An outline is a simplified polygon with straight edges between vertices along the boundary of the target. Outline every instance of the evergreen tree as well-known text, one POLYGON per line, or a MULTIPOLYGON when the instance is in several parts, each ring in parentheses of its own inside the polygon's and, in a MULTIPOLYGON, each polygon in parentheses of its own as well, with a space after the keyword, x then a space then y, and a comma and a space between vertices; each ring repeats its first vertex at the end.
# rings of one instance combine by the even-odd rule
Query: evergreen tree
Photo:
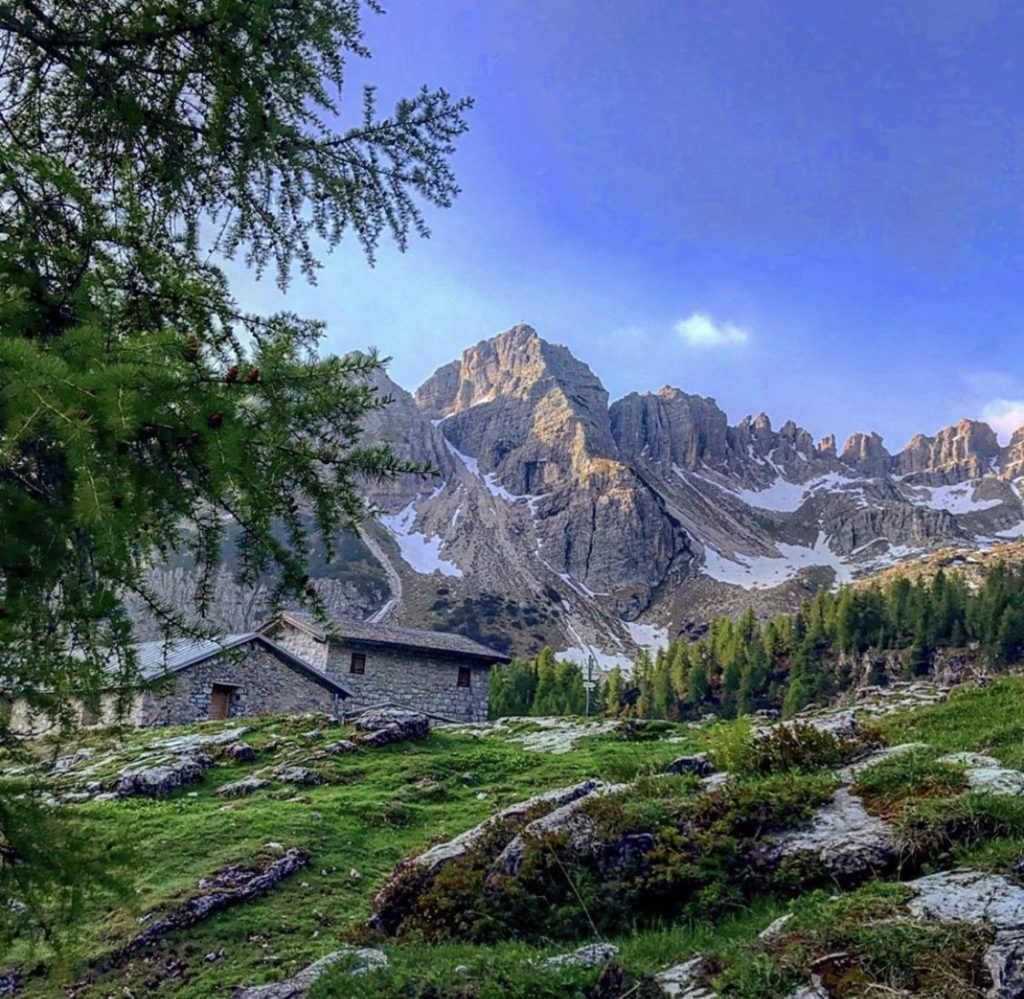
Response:
MULTIPOLYGON (((241 583, 270 582, 275 602, 288 596, 324 612, 305 570, 314 539, 328 548, 364 516, 363 483, 417 470, 384 448, 360 445, 362 419, 385 403, 370 385, 383 363, 374 355, 318 357, 322 326, 289 313, 258 317, 239 308, 216 261, 239 254, 258 272, 273 267, 283 288, 294 270, 311 279, 318 266, 312 242, 333 246, 350 233, 370 258, 388 235, 403 249, 414 235, 427 235, 422 206, 448 206, 458 192, 449 163, 469 102, 424 89, 382 116, 370 88, 362 94, 350 127, 338 127, 350 105, 341 101, 347 59, 364 56, 360 1, 174 0, 34 0, 0 4, 2 119, 0 156, 0 547, 0 689, 70 724, 76 699, 94 700, 101 686, 122 690, 125 710, 138 680, 130 602, 147 607, 168 637, 201 629, 229 526, 238 533, 237 564, 241 583), (196 564, 199 583, 187 610, 160 602, 147 582, 153 564, 172 554, 196 564)), ((40 871, 43 836, 27 847, 25 807, 0 801, 0 899, 25 895, 26 865, 40 871)), ((55 841, 48 869, 60 872, 55 841)))
POLYGON ((621 669, 617 665, 612 669, 605 687, 603 701, 604 701, 606 713, 614 717, 619 715, 623 709, 623 698, 625 685, 621 669))
POLYGON ((5 194, 0 216, 0 495, 0 685, 59 715, 72 694, 94 694, 112 661, 122 668, 112 685, 129 693, 136 674, 128 599, 147 605, 170 635, 189 627, 188 615, 157 600, 146 579, 153 562, 173 552, 191 558, 200 570, 194 610, 207 611, 229 521, 241 533, 237 562, 242 583, 271 580, 275 600, 288 596, 323 610, 305 572, 313 538, 327 545, 363 517, 362 482, 413 470, 385 448, 359 445, 362 418, 385 403, 368 381, 382 366, 376 355, 318 358, 322 326, 287 313, 262 318, 239 309, 215 260, 240 253, 258 272, 272 266, 283 288, 294 270, 312 279, 318 265, 310 244, 316 238, 331 246, 350 233, 370 257, 388 234, 402 247, 426 229, 420 205, 448 206, 458 191, 448 162, 469 102, 425 89, 382 116, 368 88, 348 129, 337 126, 350 104, 340 104, 347 59, 364 56, 359 0, 149 2, 38 0, 1 6, 3 127, 0 137, 0 178, 5 194))

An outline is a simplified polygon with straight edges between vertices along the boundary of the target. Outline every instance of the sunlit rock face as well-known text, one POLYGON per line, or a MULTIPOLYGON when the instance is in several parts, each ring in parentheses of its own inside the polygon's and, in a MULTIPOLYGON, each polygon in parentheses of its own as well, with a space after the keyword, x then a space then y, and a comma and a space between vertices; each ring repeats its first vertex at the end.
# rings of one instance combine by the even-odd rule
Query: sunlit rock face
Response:
MULTIPOLYGON (((436 372, 412 394, 380 374, 374 385, 392 402, 366 419, 366 442, 388 443, 400 457, 429 467, 427 474, 365 484, 378 511, 333 559, 316 562, 311 575, 335 614, 461 631, 510 651, 531 655, 545 644, 604 667, 631 662, 638 650, 693 631, 714 614, 789 610, 817 586, 851 581, 943 548, 973 552, 1024 537, 1024 510, 1016 479, 1024 477, 1024 427, 1002 448, 988 425, 967 419, 930 437, 919 434, 895 455, 871 429, 851 435, 840 449, 831 434, 818 441, 791 420, 775 426, 764 412, 732 423, 714 400, 668 386, 611 402, 597 375, 564 346, 550 343, 529 326, 519 325, 473 346, 436 372)), ((214 615, 229 630, 253 626, 270 590, 253 595, 233 585, 226 567, 214 615)), ((154 571, 179 603, 191 580, 187 566, 154 571)))

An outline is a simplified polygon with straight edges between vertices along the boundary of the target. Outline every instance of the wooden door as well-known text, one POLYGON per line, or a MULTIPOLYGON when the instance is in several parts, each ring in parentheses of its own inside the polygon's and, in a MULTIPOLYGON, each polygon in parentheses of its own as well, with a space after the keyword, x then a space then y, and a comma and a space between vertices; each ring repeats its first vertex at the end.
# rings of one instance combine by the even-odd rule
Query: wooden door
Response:
POLYGON ((212 689, 210 709, 210 720, 221 720, 229 717, 232 688, 224 685, 214 684, 212 689))

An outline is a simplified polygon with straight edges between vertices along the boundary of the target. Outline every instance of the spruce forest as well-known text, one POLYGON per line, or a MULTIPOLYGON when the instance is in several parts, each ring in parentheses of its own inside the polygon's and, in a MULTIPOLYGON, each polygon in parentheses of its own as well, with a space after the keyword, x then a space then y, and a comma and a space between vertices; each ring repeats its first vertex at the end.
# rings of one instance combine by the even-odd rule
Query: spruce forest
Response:
MULTIPOLYGON (((821 590, 796 611, 761 622, 749 608, 740 618, 715 617, 698 640, 676 639, 652 655, 645 652, 628 674, 616 666, 591 698, 592 714, 678 721, 700 719, 705 713, 728 719, 758 711, 781 712, 786 718, 811 705, 823 704, 856 687, 885 681, 889 662, 902 680, 929 675, 938 652, 963 649, 988 668, 1006 667, 1019 660, 1024 648, 1024 566, 997 563, 988 570, 980 584, 973 588, 961 574, 939 570, 930 580, 912 581, 901 575, 886 583, 821 590)), ((584 677, 579 665, 558 661, 549 648, 530 661, 519 660, 492 676, 491 717, 573 715, 586 711, 584 677)))

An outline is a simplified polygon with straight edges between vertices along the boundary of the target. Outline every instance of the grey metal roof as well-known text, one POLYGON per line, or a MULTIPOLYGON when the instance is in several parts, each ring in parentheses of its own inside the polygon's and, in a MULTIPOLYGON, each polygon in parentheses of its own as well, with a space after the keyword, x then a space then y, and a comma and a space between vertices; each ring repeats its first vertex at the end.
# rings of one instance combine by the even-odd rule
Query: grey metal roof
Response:
MULTIPOLYGON (((335 619, 330 622, 329 637, 338 640, 362 644, 397 647, 436 652, 493 663, 512 661, 508 655, 459 634, 412 628, 387 624, 343 619, 335 619)), ((287 611, 262 627, 269 628, 280 619, 303 628, 322 640, 326 640, 328 634, 319 623, 306 613, 287 611)))
MULTIPOLYGON (((212 639, 184 638, 170 642, 162 641, 143 642, 135 646, 139 671, 143 679, 154 680, 170 673, 176 673, 221 654, 255 641, 265 647, 288 665, 307 675, 311 679, 344 697, 350 696, 350 692, 314 666, 262 633, 250 632, 212 639)), ((112 671, 116 664, 111 663, 112 671)))

